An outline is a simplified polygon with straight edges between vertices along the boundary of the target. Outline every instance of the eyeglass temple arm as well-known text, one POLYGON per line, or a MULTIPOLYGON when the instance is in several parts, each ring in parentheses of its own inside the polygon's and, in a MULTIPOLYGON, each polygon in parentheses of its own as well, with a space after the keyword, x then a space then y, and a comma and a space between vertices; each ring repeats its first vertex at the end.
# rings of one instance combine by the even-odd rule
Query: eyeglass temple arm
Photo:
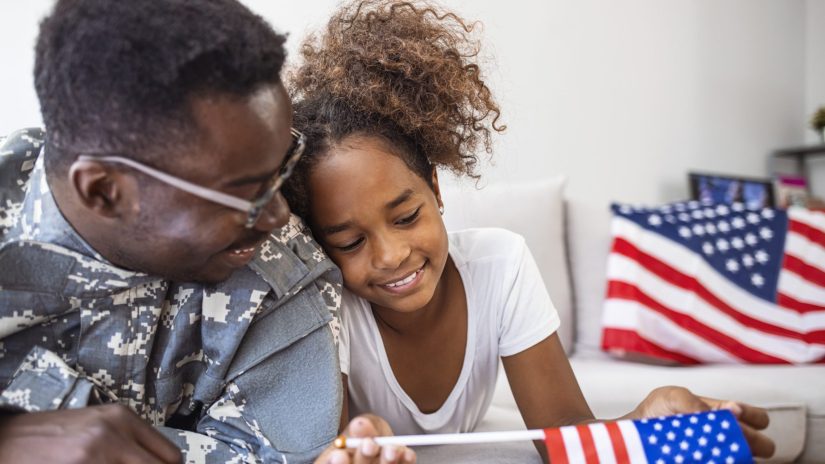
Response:
POLYGON ((165 173, 127 158, 116 156, 112 156, 94 157, 85 155, 80 155, 77 160, 84 161, 102 161, 126 165, 167 184, 194 195, 237 210, 248 212, 254 207, 252 203, 230 195, 215 190, 209 189, 165 173))

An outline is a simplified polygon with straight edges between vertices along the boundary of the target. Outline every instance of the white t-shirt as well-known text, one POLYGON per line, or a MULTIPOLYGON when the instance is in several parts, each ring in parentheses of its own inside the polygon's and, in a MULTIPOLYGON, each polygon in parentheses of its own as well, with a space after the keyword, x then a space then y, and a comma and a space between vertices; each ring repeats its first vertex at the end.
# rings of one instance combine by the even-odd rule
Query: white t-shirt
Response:
POLYGON ((462 278, 467 298, 468 330, 464 361, 460 375, 453 389, 440 409, 431 413, 422 413, 402 388, 393 373, 369 302, 347 291, 343 295, 341 313, 342 326, 339 348, 341 371, 348 375, 349 411, 352 416, 368 412, 378 414, 389 422, 395 434, 451 433, 472 431, 485 415, 492 398, 498 373, 499 357, 514 355, 538 343, 556 331, 560 324, 559 316, 551 301, 534 260, 521 236, 503 229, 484 228, 449 232, 449 252, 462 278))

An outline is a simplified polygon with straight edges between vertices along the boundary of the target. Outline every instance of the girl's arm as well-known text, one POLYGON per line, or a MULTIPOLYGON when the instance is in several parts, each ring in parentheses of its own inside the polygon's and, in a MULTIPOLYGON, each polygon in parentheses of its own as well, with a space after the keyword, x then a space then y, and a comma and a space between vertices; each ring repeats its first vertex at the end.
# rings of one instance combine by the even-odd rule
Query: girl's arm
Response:
MULTIPOLYGON (((504 368, 518 408, 528 429, 556 427, 594 421, 594 417, 581 391, 556 332, 537 344, 517 354, 502 358, 504 368)), ((535 442, 536 446, 543 459, 547 460, 544 443, 535 442)))

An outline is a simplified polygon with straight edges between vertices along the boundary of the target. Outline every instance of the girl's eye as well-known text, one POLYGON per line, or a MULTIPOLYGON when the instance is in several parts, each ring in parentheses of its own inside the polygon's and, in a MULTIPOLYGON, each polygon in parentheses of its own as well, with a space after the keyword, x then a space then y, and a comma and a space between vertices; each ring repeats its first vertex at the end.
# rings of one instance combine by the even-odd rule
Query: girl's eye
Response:
POLYGON ((363 241, 365 239, 361 238, 360 238, 348 244, 341 246, 336 246, 337 249, 343 252, 346 252, 351 251, 358 247, 363 241))
POLYGON ((399 225, 406 225, 410 224, 415 221, 418 217, 419 216, 421 207, 419 207, 411 214, 398 220, 397 223, 399 225))

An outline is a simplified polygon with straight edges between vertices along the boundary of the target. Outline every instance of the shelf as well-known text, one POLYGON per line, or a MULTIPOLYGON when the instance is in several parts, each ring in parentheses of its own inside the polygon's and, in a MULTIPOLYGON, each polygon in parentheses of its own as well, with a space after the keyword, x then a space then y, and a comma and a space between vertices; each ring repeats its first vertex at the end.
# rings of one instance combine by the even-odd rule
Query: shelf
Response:
MULTIPOLYGON (((805 180, 807 189, 809 193, 811 188, 810 183, 808 167, 806 161, 809 157, 813 158, 825 155, 825 143, 818 145, 810 145, 786 148, 778 149, 773 152, 773 159, 789 159, 795 161, 797 173, 805 180)), ((772 162, 772 171, 775 176, 777 173, 776 164, 772 162)))
POLYGON ((811 145, 779 149, 774 151, 774 156, 785 158, 797 158, 801 157, 803 158, 809 155, 825 155, 825 144, 820 145, 811 145))

